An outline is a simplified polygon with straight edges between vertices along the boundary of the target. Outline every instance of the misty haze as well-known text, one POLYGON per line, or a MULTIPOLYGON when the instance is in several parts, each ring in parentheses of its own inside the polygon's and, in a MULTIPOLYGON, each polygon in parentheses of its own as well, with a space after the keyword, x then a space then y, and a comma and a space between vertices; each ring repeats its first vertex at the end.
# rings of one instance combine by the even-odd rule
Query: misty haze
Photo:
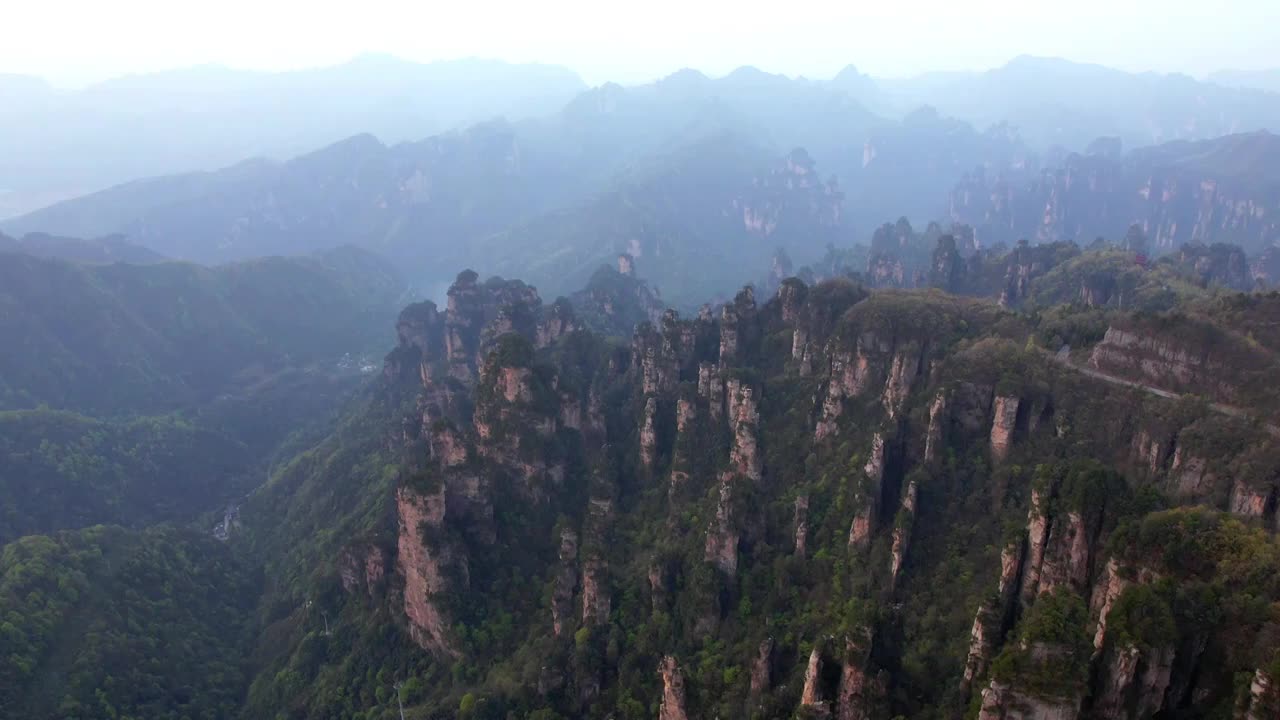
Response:
POLYGON ((1278 720, 1280 712, 1280 222, 1280 5, 1083 0, 1061 8, 912 1, 881 7, 716 2, 415 4, 391 0, 325 7, 299 1, 55 3, 6 8, 0 84, 0 720, 729 720, 1278 720))

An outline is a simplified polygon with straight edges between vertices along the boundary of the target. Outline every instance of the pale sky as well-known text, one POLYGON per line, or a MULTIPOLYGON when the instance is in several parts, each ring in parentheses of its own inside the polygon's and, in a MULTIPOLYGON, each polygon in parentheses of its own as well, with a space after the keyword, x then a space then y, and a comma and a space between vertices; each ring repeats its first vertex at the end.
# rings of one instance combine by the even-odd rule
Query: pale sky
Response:
POLYGON ((901 76, 929 70, 987 69, 1023 53, 1099 63, 1133 71, 1182 72, 1198 76, 1222 68, 1260 69, 1280 66, 1280 0, 1018 0, 1010 3, 993 0, 770 0, 631 0, 621 3, 602 0, 463 0, 447 3, 436 0, 110 0, 3 0, 0 4, 0 72, 40 75, 57 85, 71 86, 122 74, 213 63, 242 68, 277 70, 335 64, 365 52, 383 52, 418 61, 472 57, 564 64, 579 72, 588 83, 645 81, 688 66, 717 76, 745 63, 783 74, 827 78, 850 62, 872 75, 901 76))

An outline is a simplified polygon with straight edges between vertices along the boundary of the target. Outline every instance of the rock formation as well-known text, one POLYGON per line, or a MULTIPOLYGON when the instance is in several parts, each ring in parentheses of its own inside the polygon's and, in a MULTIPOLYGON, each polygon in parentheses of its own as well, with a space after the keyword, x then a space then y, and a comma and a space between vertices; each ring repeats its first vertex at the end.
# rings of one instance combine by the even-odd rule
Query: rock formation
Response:
POLYGON ((566 528, 561 531, 559 553, 558 551, 559 567, 553 590, 552 607, 553 631, 556 636, 561 636, 566 627, 566 622, 571 615, 572 602, 578 581, 577 567, 578 559, 578 536, 572 529, 566 528))
POLYGON ((807 708, 821 716, 829 716, 830 710, 828 703, 822 696, 822 660, 820 648, 815 645, 809 656, 804 677, 804 681, 800 703, 801 708, 807 708))
POLYGON ((665 656, 658 667, 663 686, 663 692, 658 716, 658 720, 687 720, 684 682, 682 673, 675 659, 670 656, 665 656))

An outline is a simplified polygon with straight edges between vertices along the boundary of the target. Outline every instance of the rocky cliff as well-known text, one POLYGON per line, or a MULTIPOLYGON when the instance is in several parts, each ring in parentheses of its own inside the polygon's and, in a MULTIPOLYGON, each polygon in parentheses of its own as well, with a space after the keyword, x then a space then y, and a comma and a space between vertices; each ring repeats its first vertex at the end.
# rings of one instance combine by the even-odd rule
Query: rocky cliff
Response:
MULTIPOLYGON (((1266 428, 1202 403, 1152 393, 1041 352, 1039 315, 1022 315, 996 302, 931 291, 871 291, 845 280, 810 286, 789 278, 766 303, 749 290, 690 319, 671 311, 638 325, 625 345, 577 328, 570 307, 545 307, 528 286, 463 274, 445 312, 424 304, 406 309, 383 382, 395 381, 403 418, 382 438, 395 452, 393 541, 353 540, 334 562, 351 613, 372 613, 381 597, 434 685, 417 703, 448 714, 469 694, 516 714, 546 708, 569 718, 656 714, 664 718, 816 715, 840 718, 950 717, 968 707, 981 718, 1128 719, 1269 711, 1280 551, 1274 538, 1280 447, 1266 428), (379 557, 396 571, 378 579, 379 557)), ((1112 338, 1098 346, 1132 349, 1112 338)))
POLYGON ((1252 255, 1272 246, 1280 234, 1280 204, 1271 161, 1280 155, 1280 138, 1264 131, 1193 142, 1176 142, 1132 151, 1122 157, 1103 153, 1069 155, 1060 167, 1046 169, 1028 181, 978 173, 966 179, 950 194, 951 220, 972 225, 985 242, 1013 242, 1024 237, 1039 242, 1072 240, 1085 244, 1097 236, 1119 240, 1135 223, 1149 239, 1150 247, 1141 249, 1154 253, 1170 252, 1188 243, 1230 242, 1241 246, 1252 255))

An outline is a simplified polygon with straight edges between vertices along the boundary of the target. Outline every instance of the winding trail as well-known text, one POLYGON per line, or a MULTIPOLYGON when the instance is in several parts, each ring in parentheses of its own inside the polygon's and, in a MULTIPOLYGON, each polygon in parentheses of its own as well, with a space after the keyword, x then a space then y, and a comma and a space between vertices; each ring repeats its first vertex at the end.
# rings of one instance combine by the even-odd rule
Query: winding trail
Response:
MULTIPOLYGON (((1182 394, 1108 374, 1092 368, 1078 364, 1072 361, 1069 355, 1069 348, 1065 347, 1056 353, 1040 348, 1040 353, 1058 365, 1068 368, 1092 378, 1114 385, 1142 390, 1156 396, 1168 399, 1179 399, 1182 394)), ((1256 419, 1254 415, 1239 407, 1218 403, 1210 403, 1209 407, 1216 412, 1229 416, 1249 420, 1256 419)), ((1273 436, 1280 438, 1280 427, 1272 423, 1259 421, 1263 428, 1273 436)))

